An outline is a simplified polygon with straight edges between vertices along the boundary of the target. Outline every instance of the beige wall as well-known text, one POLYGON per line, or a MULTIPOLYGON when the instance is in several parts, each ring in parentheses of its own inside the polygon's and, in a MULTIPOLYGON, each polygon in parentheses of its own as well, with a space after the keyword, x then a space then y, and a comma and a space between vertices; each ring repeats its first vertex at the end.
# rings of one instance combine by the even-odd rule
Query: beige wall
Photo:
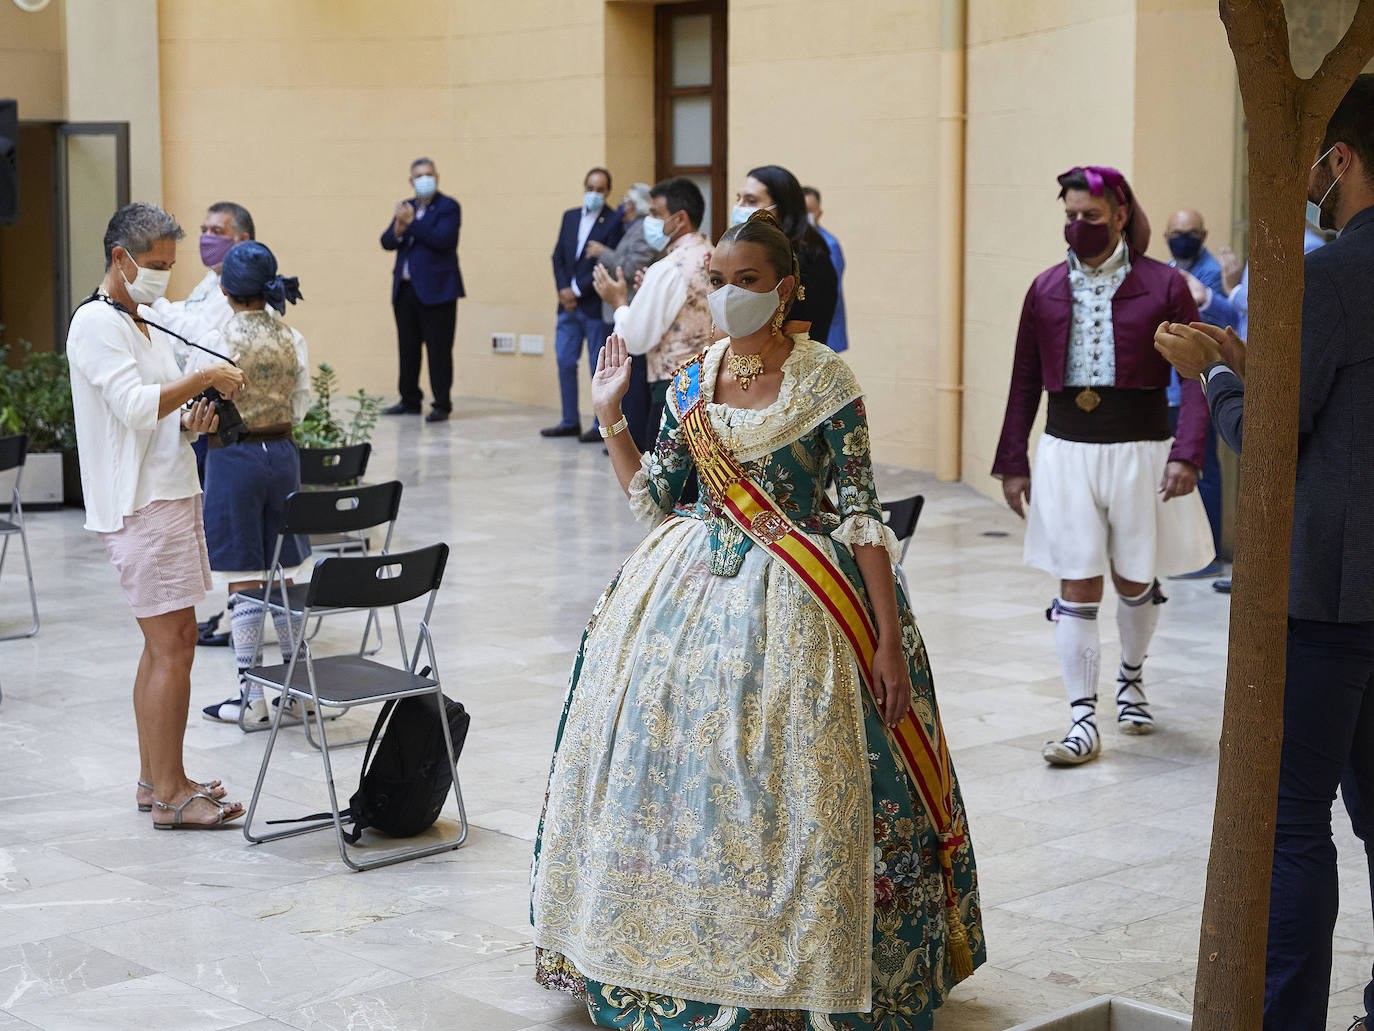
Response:
POLYGON ((732 0, 729 9, 729 171, 727 205, 751 166, 779 163, 822 192, 826 225, 842 243, 847 263, 844 286, 851 349, 846 354, 868 396, 875 458, 924 470, 934 467, 934 386, 936 377, 935 274, 936 191, 939 17, 935 0, 869 0, 861 5, 818 0, 732 0))
POLYGON ((965 337, 964 480, 997 498, 1001 487, 989 474, 1001 429, 1021 302, 1035 274, 1063 259, 1062 214, 1054 176, 1075 164, 1115 164, 1130 178, 1154 224, 1153 256, 1168 257, 1161 236, 1170 207, 1200 207, 1213 227, 1212 246, 1227 242, 1233 175, 1234 71, 1212 0, 1070 0, 1057 4, 1009 4, 996 0, 970 0, 970 22, 965 337), (1090 90, 1072 88, 1081 81, 1093 84, 1090 90))
POLYGON ((60 120, 64 115, 65 106, 64 28, 64 0, 55 0, 46 9, 36 13, 24 12, 12 3, 0 4, 0 97, 19 99, 19 117, 26 120, 60 120))
MULTIPOLYGON (((615 0, 396 0, 238 0, 228 20, 221 0, 120 0, 117 23, 112 0, 58 0, 40 16, 0 6, 0 85, 61 116, 133 122, 135 195, 163 199, 194 235, 205 206, 223 198, 247 204, 287 273, 301 276, 306 301, 289 315, 310 342, 313 357, 336 365, 345 390, 394 391, 395 342, 388 300, 391 259, 376 242, 397 200, 407 194, 407 162, 422 153, 438 161, 442 187, 465 205, 460 254, 470 297, 460 305, 456 359, 459 393, 555 406, 554 311, 549 259, 561 212, 577 203, 584 170, 608 162, 618 192, 633 179, 652 179, 653 4, 615 0), (492 332, 542 333, 543 356, 491 354, 492 332), (161 142, 160 170, 148 167, 161 142)), ((1075 162, 1115 163, 1131 177, 1159 230, 1171 206, 1200 206, 1222 243, 1232 199, 1234 90, 1229 53, 1211 0, 969 0, 965 343, 961 465, 965 479, 985 490, 1002 416, 1019 304, 1032 277, 1064 254, 1053 176, 1075 162)), ((754 164, 781 163, 824 192, 827 225, 846 247, 850 359, 869 395, 877 459, 919 468, 934 467, 937 295, 939 0, 731 0, 729 7, 729 192, 754 164)), ((183 295, 202 274, 193 242, 188 239, 170 292, 183 295)))

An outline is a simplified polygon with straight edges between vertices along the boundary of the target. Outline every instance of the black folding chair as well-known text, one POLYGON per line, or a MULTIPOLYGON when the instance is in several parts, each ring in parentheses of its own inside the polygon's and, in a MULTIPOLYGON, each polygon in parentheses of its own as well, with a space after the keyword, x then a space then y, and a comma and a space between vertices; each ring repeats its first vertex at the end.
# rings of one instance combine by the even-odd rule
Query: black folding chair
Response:
POLYGON ((343 486, 356 484, 365 473, 371 452, 371 443, 364 443, 335 448, 300 448, 300 481, 303 486, 343 486))
POLYGON ((360 871, 458 848, 466 840, 468 824, 429 624, 449 551, 443 542, 415 551, 388 555, 326 558, 316 565, 303 603, 307 618, 318 610, 336 611, 395 607, 428 594, 424 615, 419 624, 417 642, 407 664, 398 669, 355 654, 314 658, 308 642, 302 642, 289 663, 251 668, 246 676, 253 681, 313 705, 313 716, 322 739, 321 753, 330 803, 330 820, 270 833, 253 833, 253 821, 286 707, 278 706, 245 820, 244 833, 248 841, 258 843, 334 827, 341 857, 349 868, 360 871), (453 777, 453 791, 459 814, 460 832, 456 840, 390 852, 374 860, 354 861, 347 841, 331 761, 331 747, 325 738, 322 707, 346 708, 433 693, 453 777), (416 673, 423 647, 428 662, 425 672, 416 673))
MULTIPOLYGON (((324 617, 333 614, 327 607, 316 606, 314 631, 305 635, 309 620, 304 615, 310 584, 287 584, 280 558, 283 542, 290 534, 331 533, 355 533, 385 525, 386 531, 379 558, 388 554, 401 499, 402 485, 398 480, 379 484, 330 490, 296 491, 287 497, 266 585, 237 594, 263 604, 253 652, 256 660, 261 658, 261 646, 268 613, 287 612, 288 647, 293 654, 299 645, 291 628, 292 620, 300 616, 303 639, 313 639, 324 617)), ((376 655, 383 646, 381 622, 377 609, 369 611, 357 655, 376 655), (369 649, 368 644, 374 624, 377 631, 377 647, 369 649)), ((406 649, 399 608, 394 609, 400 654, 404 655, 406 649)), ((267 730, 260 726, 248 726, 245 722, 247 706, 240 706, 239 725, 246 732, 267 730)), ((308 718, 305 723, 307 740, 317 748, 308 718)), ((339 744, 361 744, 365 738, 339 744)))
MULTIPOLYGON (((303 488, 359 486, 366 471, 371 452, 371 443, 363 443, 334 448, 298 448, 300 464, 300 481, 303 488)), ((366 530, 356 532, 312 535, 310 541, 312 550, 321 556, 370 553, 366 530)))
POLYGON ((20 495, 20 491, 27 451, 27 436, 22 434, 0 438, 0 473, 17 470, 11 497, 9 519, 0 519, 0 535, 3 539, 3 544, 0 548, 0 573, 3 569, 11 537, 18 536, 22 548, 26 569, 32 616, 32 625, 25 631, 0 635, 0 640, 9 640, 34 636, 38 632, 40 621, 33 574, 20 495))
POLYGON ((909 602, 910 598, 910 590, 902 567, 924 505, 925 498, 920 494, 893 502, 884 502, 880 505, 885 517, 885 521, 902 546, 900 559, 896 565, 896 573, 909 602))

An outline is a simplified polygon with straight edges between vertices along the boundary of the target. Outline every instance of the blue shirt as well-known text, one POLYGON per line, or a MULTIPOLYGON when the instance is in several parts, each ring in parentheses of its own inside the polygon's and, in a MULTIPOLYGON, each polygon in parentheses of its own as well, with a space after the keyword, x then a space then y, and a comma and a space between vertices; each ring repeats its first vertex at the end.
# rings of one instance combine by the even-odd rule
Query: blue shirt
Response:
POLYGON ((832 320, 825 343, 838 353, 848 349, 847 329, 842 281, 845 265, 845 260, 838 240, 825 229, 818 225, 817 229, 826 243, 830 253, 831 261, 836 273, 837 283, 837 299, 832 320))

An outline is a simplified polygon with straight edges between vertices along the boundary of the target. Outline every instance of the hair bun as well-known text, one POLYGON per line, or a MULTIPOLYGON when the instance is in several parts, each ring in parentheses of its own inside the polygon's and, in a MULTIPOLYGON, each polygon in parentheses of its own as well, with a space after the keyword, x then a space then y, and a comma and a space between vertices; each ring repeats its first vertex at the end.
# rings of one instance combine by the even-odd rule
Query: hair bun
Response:
POLYGON ((756 208, 747 220, 747 222, 767 222, 781 231, 783 231, 782 223, 774 211, 768 208, 756 208))

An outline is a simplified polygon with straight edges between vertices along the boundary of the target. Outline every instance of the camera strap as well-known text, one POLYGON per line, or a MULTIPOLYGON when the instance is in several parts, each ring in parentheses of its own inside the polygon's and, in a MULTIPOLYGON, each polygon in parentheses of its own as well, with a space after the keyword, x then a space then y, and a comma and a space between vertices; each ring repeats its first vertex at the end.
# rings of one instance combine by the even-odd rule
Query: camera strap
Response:
POLYGON ((135 322, 149 326, 177 339, 190 346, 200 350, 232 365, 238 366, 236 361, 201 344, 197 343, 174 331, 160 324, 142 317, 108 296, 101 293, 97 290, 78 304, 73 312, 88 303, 95 301, 102 301, 129 317, 135 322))

